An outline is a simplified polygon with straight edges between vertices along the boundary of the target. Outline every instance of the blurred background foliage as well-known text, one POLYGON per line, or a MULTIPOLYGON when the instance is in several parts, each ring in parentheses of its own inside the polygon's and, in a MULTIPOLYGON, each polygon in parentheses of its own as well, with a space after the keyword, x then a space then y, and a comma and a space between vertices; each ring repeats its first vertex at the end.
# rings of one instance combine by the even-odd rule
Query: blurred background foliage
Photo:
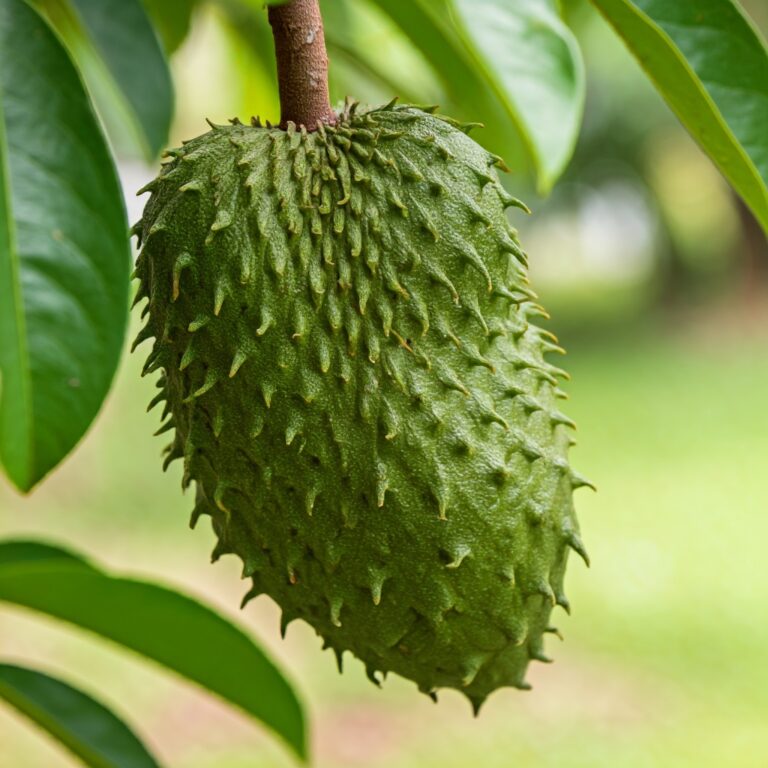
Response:
MULTIPOLYGON (((292 625, 285 643, 278 638, 278 610, 264 597, 240 616, 299 680, 310 707, 316 763, 321 768, 511 766, 577 768, 674 766, 763 768, 768 762, 768 576, 763 554, 768 534, 768 487, 762 478, 768 449, 764 396, 768 382, 768 249, 754 219, 671 114, 617 38, 585 1, 566 0, 564 9, 583 46, 588 82, 583 131, 568 171, 547 199, 540 199, 514 145, 506 153, 514 169, 504 182, 531 206, 535 215, 513 214, 531 260, 532 282, 553 317, 551 325, 569 351, 569 412, 581 427, 573 461, 600 489, 582 493, 576 499, 593 568, 572 562, 568 588, 575 615, 556 617, 567 642, 550 641, 554 666, 535 665, 532 693, 496 693, 476 721, 458 695, 443 694, 437 707, 401 680, 388 680, 382 693, 368 683, 359 664, 349 660, 343 677, 307 626, 292 625)), ((126 357, 110 400, 90 435, 51 480, 25 502, 0 484, 0 534, 53 536, 124 570, 162 576, 189 587, 232 616, 244 590, 235 560, 207 565, 213 534, 184 530, 192 500, 180 497, 178 469, 161 475, 155 415, 142 415, 154 385, 138 378, 141 360, 126 357)), ((169 765, 197 768, 291 765, 288 754, 234 712, 116 650, 5 607, 0 612, 0 654, 65 670, 68 678, 132 719, 150 746, 169 765)), ((204 116, 221 123, 234 115, 279 118, 272 54, 260 0, 210 0, 195 8, 189 34, 172 57, 177 108, 171 144, 205 131, 204 116)), ((430 66, 374 4, 325 2, 334 100, 350 95, 375 104, 398 94, 468 120, 459 83, 447 94, 430 66), (345 44, 353 34, 363 43, 372 67, 345 44), (384 61, 389 74, 385 82, 376 72, 384 61)), ((73 764, 6 709, 0 709, 0 768, 54 767, 73 764)), ((141 205, 132 195, 156 170, 124 155, 121 166, 131 217, 138 218, 141 205)), ((768 31, 768 7, 763 0, 744 3, 761 30, 768 31)), ((163 30, 169 50, 181 42, 179 23, 163 30)))

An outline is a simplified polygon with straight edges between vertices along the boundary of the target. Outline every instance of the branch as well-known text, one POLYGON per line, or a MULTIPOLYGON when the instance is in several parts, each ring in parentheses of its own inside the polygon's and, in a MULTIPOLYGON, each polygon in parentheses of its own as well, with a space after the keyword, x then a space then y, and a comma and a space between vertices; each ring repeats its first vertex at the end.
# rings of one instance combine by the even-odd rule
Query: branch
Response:
POLYGON ((311 131, 316 130, 319 123, 334 125, 338 119, 330 104, 328 88, 328 63, 323 26, 318 0, 291 0, 283 5, 270 6, 268 12, 275 43, 281 111, 281 128, 285 129, 290 121, 311 131))

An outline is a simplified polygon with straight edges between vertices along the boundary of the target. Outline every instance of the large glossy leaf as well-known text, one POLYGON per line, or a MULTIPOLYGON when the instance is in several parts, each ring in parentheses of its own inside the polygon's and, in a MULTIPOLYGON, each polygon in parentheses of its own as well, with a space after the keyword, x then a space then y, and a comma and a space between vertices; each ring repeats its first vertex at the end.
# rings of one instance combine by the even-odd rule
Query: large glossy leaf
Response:
POLYGON ((35 610, 71 623, 115 642, 161 664, 234 704, 272 729, 301 757, 307 757, 303 710, 291 686, 264 652, 240 629, 209 608, 191 598, 156 584, 109 575, 71 552, 46 544, 10 541, 0 543, 0 600, 35 610), (49 558, 40 557, 47 548, 49 558))
POLYGON ((678 117, 753 211, 768 233, 768 51, 758 32, 735 2, 725 0, 592 0, 620 35, 678 117))
POLYGON ((108 149, 79 78, 60 43, 39 16, 23 0, 0 0, 0 460, 12 482, 21 490, 29 490, 72 449, 93 420, 109 388, 121 351, 127 316, 130 259, 122 195, 108 149))
POLYGON ((516 124, 538 170, 539 186, 545 191, 549 189, 565 168, 572 154, 579 132, 584 101, 585 81, 583 62, 577 40, 560 18, 554 0, 517 0, 513 3, 503 3, 498 0, 453 0, 465 33, 465 40, 479 68, 485 75, 500 101, 516 124))
MULTIPOLYGON (((167 143, 174 101, 171 77, 161 43, 140 0, 32 0, 36 6, 42 9, 64 41, 78 65, 104 119, 113 142, 122 150, 138 149, 149 160, 153 160, 167 143)), ((176 1, 167 0, 166 5, 173 5, 176 1)))
POLYGON ((92 768, 158 768, 158 763, 127 725, 103 705, 84 693, 59 680, 38 671, 16 665, 0 663, 0 697, 39 726, 68 749, 86 765, 92 768))

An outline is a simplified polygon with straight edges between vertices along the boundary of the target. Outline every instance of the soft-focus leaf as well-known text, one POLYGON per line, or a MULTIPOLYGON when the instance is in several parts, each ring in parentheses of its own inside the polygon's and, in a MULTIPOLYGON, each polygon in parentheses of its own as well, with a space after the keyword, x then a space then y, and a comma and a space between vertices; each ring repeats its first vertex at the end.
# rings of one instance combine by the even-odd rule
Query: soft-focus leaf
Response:
POLYGON ((116 85, 127 101, 145 141, 147 158, 152 160, 166 144, 173 114, 173 87, 166 59, 140 0, 71 0, 91 41, 110 73, 116 85))
POLYGON ((127 316, 130 260, 122 195, 108 149, 76 71, 59 42, 39 16, 23 0, 0 0, 0 460, 13 483, 23 491, 29 490, 69 452, 91 424, 109 388, 121 351, 127 316))
POLYGON ((504 154, 510 165, 517 166, 524 162, 524 154, 517 138, 517 128, 489 87, 487 81, 477 67, 454 25, 449 23, 442 3, 438 9, 425 0, 369 0, 395 23, 431 65, 435 72, 443 81, 454 102, 462 107, 454 117, 471 121, 482 121, 485 126, 481 140, 494 151, 504 154))
POLYGON ((187 37, 190 27, 193 12, 198 4, 198 0, 142 0, 144 6, 154 24, 164 44, 165 49, 169 54, 177 50, 187 37))
POLYGON ((263 0, 215 0, 215 5, 222 13, 223 26, 228 38, 231 55, 239 61, 248 63, 247 84, 241 85, 244 113, 240 116, 246 120, 251 114, 256 114, 265 119, 279 120, 280 112, 273 38, 263 0))
MULTIPOLYGON (((396 95, 408 102, 418 102, 419 100, 412 86, 395 79, 385 68, 379 66, 358 47, 347 45, 340 37, 332 36, 327 38, 327 48, 329 56, 334 61, 334 67, 329 74, 332 101, 334 91, 346 87, 346 80, 342 80, 338 74, 339 65, 346 63, 357 78, 364 77, 384 90, 389 99, 396 95)), ((349 90, 345 88, 344 93, 349 96, 349 90)))
POLYGON ((173 114, 174 98, 170 71, 159 39, 140 0, 32 0, 46 15, 67 46, 78 65, 101 113, 113 142, 122 150, 138 149, 149 160, 153 160, 166 144, 173 114))
POLYGON ((109 639, 165 666, 238 706, 282 736, 300 757, 306 757, 305 727, 302 708, 291 686, 264 652, 240 629, 206 606, 173 590, 155 584, 108 575, 78 558, 75 562, 67 561, 77 556, 49 545, 51 560, 42 560, 30 542, 0 542, 0 600, 26 607, 69 622, 109 639), (22 552, 32 552, 32 557, 25 561, 22 552))
POLYGON ((569 158, 580 118, 583 98, 583 73, 578 48, 569 32, 560 22, 550 0, 531 0, 506 4, 487 0, 370 0, 395 22, 430 63, 461 112, 456 117, 484 123, 486 129, 477 137, 493 150, 505 156, 512 167, 524 164, 523 146, 535 168, 540 189, 548 189, 569 158), (542 72, 540 78, 531 70, 525 56, 542 72), (451 20, 452 9, 460 19, 451 20))
POLYGON ((77 554, 57 546, 34 540, 15 540, 11 542, 0 542, 0 568, 17 563, 30 563, 38 561, 50 561, 55 560, 93 570, 94 566, 77 554))
POLYGON ((480 70, 484 73, 500 101, 516 124, 538 170, 539 186, 544 191, 548 190, 564 170, 572 154, 579 131, 584 101, 585 79, 580 50, 576 39, 559 17, 554 0, 520 0, 507 4, 494 0, 453 0, 466 34, 466 40, 480 70))
POLYGON ((119 718, 103 705, 84 693, 59 680, 38 671, 14 665, 0 663, 0 697, 39 726, 68 749, 86 765, 95 768, 158 768, 158 763, 132 731, 119 718))
POLYGON ((758 32, 735 2, 723 0, 592 0, 620 35, 678 117, 753 211, 768 233, 768 51, 758 32))
POLYGON ((372 51, 368 45, 359 41, 359 31, 366 28, 370 21, 370 9, 356 0, 321 0, 321 8, 325 30, 326 43, 331 64, 329 74, 331 96, 341 101, 346 96, 361 98, 365 103, 373 103, 368 90, 369 86, 378 87, 385 102, 397 95, 406 101, 419 103, 424 100, 412 81, 402 76, 404 67, 395 67, 390 57, 383 57, 380 52, 372 51), (387 61, 387 66, 381 65, 382 58, 387 61))

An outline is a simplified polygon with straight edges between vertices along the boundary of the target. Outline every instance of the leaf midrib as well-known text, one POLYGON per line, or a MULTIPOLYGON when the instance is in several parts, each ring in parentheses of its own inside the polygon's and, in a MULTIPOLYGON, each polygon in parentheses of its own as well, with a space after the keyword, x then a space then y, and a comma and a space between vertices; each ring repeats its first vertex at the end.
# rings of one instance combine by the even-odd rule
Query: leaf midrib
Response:
MULTIPOLYGON (((0 183, 3 189, 2 201, 3 205, 0 215, 6 218, 7 243, 0 242, 0 249, 7 247, 7 259, 10 276, 10 291, 12 307, 11 315, 16 331, 14 337, 17 343, 19 367, 19 378, 21 382, 23 418, 25 422, 25 429, 22 439, 26 441, 25 452, 27 458, 26 465, 30 469, 34 464, 34 442, 32 438, 34 419, 31 389, 31 370, 28 346, 26 340, 26 324, 20 276, 21 270, 19 253, 16 241, 15 225, 12 208, 12 195, 5 115, 0 97, 0 183)), ((27 471, 24 477, 17 477, 20 486, 25 487, 31 471, 27 471)), ((2 447, 0 443, 0 458, 2 458, 2 447)), ((4 395, 0 389, 0 398, 4 395)))

